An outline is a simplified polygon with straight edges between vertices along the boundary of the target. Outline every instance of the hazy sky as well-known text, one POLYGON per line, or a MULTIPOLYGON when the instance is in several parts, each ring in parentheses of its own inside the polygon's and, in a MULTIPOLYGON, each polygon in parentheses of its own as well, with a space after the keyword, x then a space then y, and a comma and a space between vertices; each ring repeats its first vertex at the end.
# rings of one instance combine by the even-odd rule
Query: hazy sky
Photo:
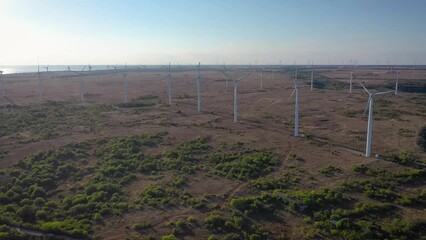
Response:
POLYGON ((309 61, 320 64, 349 64, 351 59, 358 60, 359 64, 426 64, 426 0, 225 0, 47 0, 0 0, 0 65, 27 64, 37 64, 37 57, 41 64, 163 64, 168 62, 184 64, 202 63, 253 64, 291 64, 305 64, 309 61))

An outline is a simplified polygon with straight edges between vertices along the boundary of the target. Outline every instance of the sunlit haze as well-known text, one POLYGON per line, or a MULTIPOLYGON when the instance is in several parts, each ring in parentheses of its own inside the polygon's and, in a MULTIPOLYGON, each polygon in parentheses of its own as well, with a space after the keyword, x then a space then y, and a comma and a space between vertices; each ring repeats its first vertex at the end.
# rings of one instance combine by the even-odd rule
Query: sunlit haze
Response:
POLYGON ((338 0, 297 0, 293 1, 275 0, 216 0, 212 1, 202 0, 165 1, 161 0, 130 1, 80 0, 61 1, 53 0, 0 0, 0 65, 36 65, 39 58, 40 64, 162 64, 170 62, 174 64, 192 64, 200 61, 205 64, 294 64, 306 64, 312 61, 319 64, 349 64, 356 61, 360 64, 426 64, 426 1, 418 0, 358 0, 354 1, 338 0))

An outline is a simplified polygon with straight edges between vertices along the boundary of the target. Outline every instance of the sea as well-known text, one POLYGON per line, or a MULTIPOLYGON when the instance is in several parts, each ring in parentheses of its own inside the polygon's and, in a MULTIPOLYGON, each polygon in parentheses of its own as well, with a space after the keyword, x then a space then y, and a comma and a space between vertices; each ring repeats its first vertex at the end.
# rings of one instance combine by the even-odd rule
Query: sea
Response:
MULTIPOLYGON (((84 68, 84 72, 89 70, 87 66, 88 65, 39 65, 41 66, 33 65, 10 65, 8 66, 0 66, 0 70, 3 71, 3 74, 29 73, 34 73, 38 72, 38 70, 41 72, 45 72, 47 71, 46 67, 48 67, 48 71, 50 72, 63 71, 68 71, 69 66, 71 71, 82 71, 84 68)), ((126 66, 118 65, 120 66, 112 65, 92 65, 92 70, 113 70, 115 66, 118 69, 124 69, 125 67, 126 66)), ((139 66, 127 66, 127 68, 132 69, 138 69, 139 66)))
MULTIPOLYGON (((70 70, 76 72, 87 71, 89 70, 88 65, 32 65, 7 65, 3 66, 0 66, 0 70, 5 74, 28 73, 46 72, 48 67, 48 72, 61 72, 70 70)), ((91 65, 93 71, 104 71, 113 70, 122 71, 126 69, 128 71, 139 71, 137 70, 145 71, 164 71, 167 69, 167 65, 91 65)), ((195 70, 195 65, 172 65, 171 68, 173 71, 180 70, 195 70)), ((217 68, 217 65, 203 65, 203 69, 212 69, 217 68)))

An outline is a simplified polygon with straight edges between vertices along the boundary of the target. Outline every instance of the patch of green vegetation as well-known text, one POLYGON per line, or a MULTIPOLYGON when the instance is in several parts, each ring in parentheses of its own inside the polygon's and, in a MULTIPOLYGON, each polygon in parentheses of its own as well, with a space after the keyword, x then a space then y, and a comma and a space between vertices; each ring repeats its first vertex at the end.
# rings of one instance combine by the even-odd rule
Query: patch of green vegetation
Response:
MULTIPOLYGON (((343 89, 347 87, 347 84, 343 82, 330 79, 331 78, 327 78, 321 75, 316 77, 314 82, 313 83, 313 87, 317 89, 329 89, 336 90, 343 89)), ((305 83, 310 85, 310 82, 305 82, 305 83)))
POLYGON ((411 153, 407 151, 403 151, 398 155, 391 154, 387 156, 387 159, 391 161, 395 162, 399 164, 408 166, 412 166, 418 163, 419 163, 419 161, 418 157, 411 153))
POLYGON ((306 237, 330 236, 333 239, 389 239, 416 239, 423 234, 424 230, 419 229, 426 223, 423 221, 403 221, 405 223, 413 227, 410 228, 402 229, 398 233, 399 237, 395 238, 397 235, 395 234, 393 221, 402 221, 399 219, 392 217, 391 212, 395 212, 395 206, 387 203, 365 203, 361 204, 357 204, 353 209, 343 210, 345 209, 334 209, 330 211, 320 211, 315 213, 312 219, 314 227, 314 231, 308 231, 306 237), (393 219, 389 225, 388 218, 393 219), (413 232, 413 230, 420 230, 419 232, 413 232))
POLYGON ((261 191, 280 189, 285 189, 293 187, 298 183, 300 182, 300 178, 294 175, 287 173, 286 174, 282 174, 277 176, 273 176, 261 177, 255 180, 249 181, 249 185, 254 188, 261 191))
POLYGON ((292 198, 296 199, 296 201, 290 202, 290 208, 301 212, 305 212, 309 214, 324 208, 328 208, 332 205, 335 206, 338 204, 342 204, 347 202, 351 200, 351 198, 338 190, 335 190, 327 188, 322 188, 318 190, 306 191, 301 191, 290 194, 292 198))
POLYGON ((227 216, 222 215, 217 212, 213 212, 208 215, 204 218, 204 226, 212 233, 216 235, 210 235, 209 239, 234 239, 238 240, 249 239, 270 239, 272 235, 265 227, 263 224, 259 224, 253 223, 250 219, 246 217, 242 214, 237 211, 227 216))
POLYGON ((204 137, 188 141, 182 144, 176 149, 170 151, 165 154, 165 168, 171 170, 175 170, 181 173, 193 173, 200 167, 196 165, 200 160, 200 156, 207 153, 211 148, 209 144, 210 137, 204 137))
POLYGON ((11 181, 4 186, 0 186, 0 221, 16 226, 28 226, 52 233, 65 234, 78 237, 88 237, 92 232, 92 226, 111 216, 120 216, 131 208, 122 187, 135 179, 138 171, 145 166, 144 159, 152 160, 156 158, 142 152, 143 148, 149 148, 162 144, 164 133, 150 135, 134 135, 118 138, 106 138, 95 141, 70 144, 62 148, 45 151, 28 157, 7 171, 11 181), (101 158, 89 164, 87 158, 96 156, 101 158), (85 178, 83 187, 79 184, 81 180, 85 178), (65 191, 71 192, 65 196, 61 194, 65 191), (70 186, 69 189, 63 186, 70 186))
POLYGON ((118 104, 119 107, 126 108, 142 108, 154 106, 159 103, 159 96, 147 95, 145 95, 131 100, 130 102, 126 103, 122 103, 118 104))
POLYGON ((142 207, 147 206, 158 208, 163 208, 171 206, 184 205, 188 204, 189 202, 188 200, 192 198, 192 197, 189 193, 177 188, 172 187, 165 185, 151 185, 146 188, 143 191, 140 195, 140 201, 136 202, 142 207))
POLYGON ((417 143, 423 150, 424 151, 426 152, 426 125, 422 127, 421 127, 418 133, 417 143))
POLYGON ((398 135, 404 137, 412 137, 414 136, 414 132, 408 129, 400 128, 398 131, 398 135))
POLYGON ((142 231, 146 229, 151 227, 152 226, 150 222, 146 221, 142 221, 144 222, 139 222, 132 225, 131 228, 136 231, 142 231))
POLYGON ((214 167, 212 171, 215 175, 225 176, 229 178, 233 178, 243 180, 256 178, 261 176, 272 171, 278 164, 279 156, 271 152, 264 150, 248 150, 250 149, 240 152, 234 152, 214 153, 209 155, 208 160, 214 167))
POLYGON ((420 207, 420 208, 426 206, 426 189, 424 189, 419 192, 420 193, 412 194, 402 194, 400 198, 396 200, 396 203, 403 205, 403 206, 420 207))
POLYGON ((106 116, 101 115, 101 113, 109 111, 113 108, 106 105, 93 105, 85 106, 60 102, 48 101, 42 104, 19 107, 16 112, 10 113, 0 113, 0 136, 4 136, 11 135, 24 141, 35 141, 41 139, 48 139, 56 137, 62 134, 64 130, 84 127, 83 132, 95 132, 105 126, 106 116))
POLYGON ((342 171, 342 169, 337 167, 331 166, 333 165, 329 165, 325 167, 324 167, 319 170, 319 174, 320 173, 327 176, 331 176, 337 173, 341 173, 342 171))
POLYGON ((358 117, 362 116, 363 112, 362 110, 346 110, 348 111, 344 111, 343 114, 344 116, 349 117, 358 117))
POLYGON ((1 148, 0 149, 0 159, 4 158, 8 153, 9 151, 5 149, 1 148))
POLYGON ((393 192, 393 186, 387 183, 382 182, 373 180, 350 180, 348 181, 344 181, 342 184, 343 189, 348 192, 353 191, 362 193, 366 196, 380 201, 390 202, 394 202, 399 196, 393 192))
POLYGON ((372 169, 366 166, 361 164, 361 165, 353 165, 353 171, 369 176, 376 177, 372 180, 382 183, 381 184, 391 185, 402 184, 419 183, 425 181, 426 175, 426 171, 421 169, 406 168, 401 170, 395 171, 389 171, 378 169, 372 169))

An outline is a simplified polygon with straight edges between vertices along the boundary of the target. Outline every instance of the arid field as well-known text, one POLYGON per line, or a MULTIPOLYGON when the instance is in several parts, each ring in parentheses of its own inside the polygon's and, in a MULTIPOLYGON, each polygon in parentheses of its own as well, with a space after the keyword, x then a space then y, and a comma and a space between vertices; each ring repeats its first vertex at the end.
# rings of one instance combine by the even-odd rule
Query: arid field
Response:
MULTIPOLYGON (((196 71, 172 70, 172 106, 168 105, 167 82, 162 71, 129 71, 127 75, 129 102, 124 104, 123 72, 43 72, 40 76, 43 96, 39 98, 39 82, 37 74, 4 75, 4 96, 0 100, 0 237, 20 239, 51 237, 61 239, 306 239, 426 239, 426 153, 419 140, 419 133, 426 125, 426 70, 400 69, 398 93, 375 96, 372 154, 379 157, 364 158, 368 118, 362 116, 369 96, 356 81, 362 82, 370 91, 395 90, 396 70, 359 67, 353 74, 353 93, 349 93, 350 68, 315 68, 314 73, 314 89, 310 89, 311 68, 298 68, 300 92, 299 137, 293 136, 295 102, 292 98, 294 67, 266 69, 263 73, 263 89, 260 89, 261 72, 253 69, 250 76, 238 82, 238 124, 233 124, 233 81, 227 84, 223 72, 210 70, 201 71, 202 112, 197 112, 196 71), (85 102, 80 101, 80 81, 84 82, 85 102)), ((226 72, 234 78, 244 75, 246 71, 241 69, 226 72)))

